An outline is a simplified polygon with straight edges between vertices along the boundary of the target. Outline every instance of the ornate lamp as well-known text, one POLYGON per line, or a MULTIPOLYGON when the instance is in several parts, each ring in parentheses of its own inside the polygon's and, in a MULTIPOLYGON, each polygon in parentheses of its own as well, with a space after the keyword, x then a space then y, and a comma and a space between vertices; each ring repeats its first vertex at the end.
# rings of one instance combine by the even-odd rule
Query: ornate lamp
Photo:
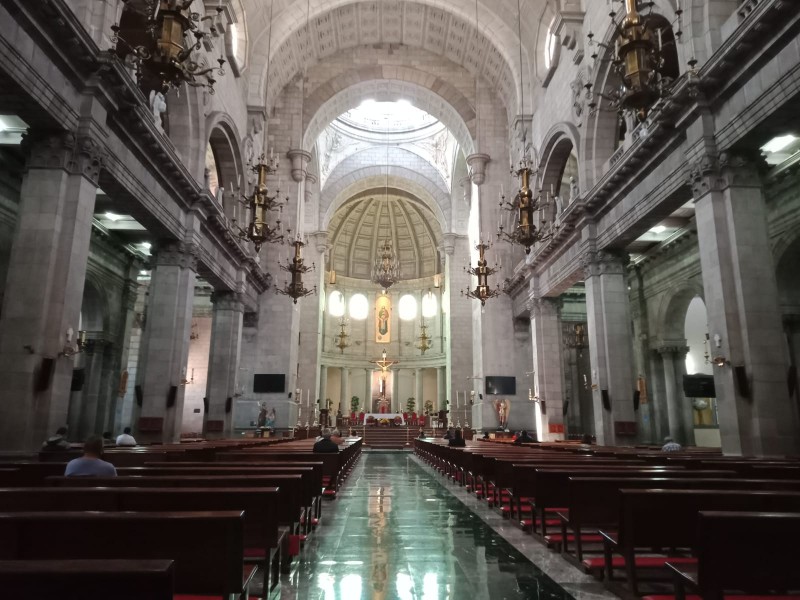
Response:
MULTIPOLYGON (((218 33, 213 23, 217 16, 202 16, 191 11, 192 0, 123 0, 126 19, 121 24, 115 24, 111 27, 113 34, 111 40, 119 57, 134 68, 139 85, 146 94, 153 90, 165 93, 169 87, 178 88, 183 84, 200 87, 206 86, 213 95, 214 72, 221 76, 225 74, 224 67, 225 61, 221 56, 216 60, 218 66, 206 66, 194 52, 201 50, 204 43, 209 44, 209 37, 218 33), (199 25, 205 21, 210 21, 209 31, 203 31, 199 25), (199 81, 202 76, 206 81, 199 81)), ((224 10, 221 6, 216 9, 218 15, 224 10)))
POLYGON ((427 326, 423 319, 421 322, 420 330, 420 334, 418 338, 418 342, 415 346, 422 352, 420 353, 424 355, 426 351, 432 348, 432 338, 428 335, 427 330, 427 326))
POLYGON ((498 228, 497 239, 524 246, 526 254, 530 253, 531 248, 535 243, 545 241, 551 237, 557 229, 555 223, 546 233, 543 229, 546 222, 544 211, 552 202, 550 195, 543 195, 540 189, 539 195, 535 199, 531 187, 531 176, 535 174, 530 165, 530 161, 526 155, 521 161, 517 169, 512 168, 510 173, 520 179, 520 189, 512 201, 507 201, 504 195, 501 195, 500 208, 512 212, 514 226, 507 232, 502 224, 498 228), (538 210, 540 227, 535 224, 534 219, 538 210))
POLYGON ((340 320, 340 331, 337 336, 334 337, 334 343, 335 347, 339 348, 341 353, 343 354, 345 348, 349 347, 351 345, 349 341, 349 335, 346 330, 346 327, 348 323, 346 318, 342 317, 340 320))
POLYGON ((580 323, 576 323, 573 328, 573 331, 565 337, 565 345, 569 348, 574 348, 579 351, 579 355, 582 355, 582 351, 586 346, 586 333, 584 324, 580 323))
POLYGON ((233 220, 234 227, 238 230, 238 237, 252 241, 257 254, 264 243, 278 243, 284 240, 280 218, 277 219, 275 227, 271 227, 267 221, 268 212, 281 211, 288 201, 288 195, 280 200, 280 179, 273 195, 270 196, 266 181, 268 175, 274 174, 279 167, 279 160, 271 155, 268 160, 262 153, 257 164, 251 167, 252 171, 257 174, 257 184, 251 196, 243 196, 239 202, 247 207, 249 222, 244 230, 233 220))
POLYGON ((316 292, 316 286, 312 289, 305 288, 302 278, 304 274, 315 269, 315 265, 308 266, 304 262, 302 255, 302 249, 306 244, 298 238, 292 244, 294 248, 294 257, 286 264, 280 264, 280 269, 291 274, 291 281, 285 283, 283 288, 276 288, 276 293, 290 296, 295 304, 299 298, 304 297, 316 292))
POLYGON ((379 255, 376 259, 372 275, 372 281, 380 286, 385 290, 389 288, 400 279, 400 266, 396 256, 388 239, 384 243, 379 255))
POLYGON ((500 292, 499 286, 493 289, 489 286, 488 277, 494 274, 498 271, 498 267, 489 267, 488 262, 485 257, 485 252, 491 247, 489 243, 485 243, 481 241, 476 247, 479 254, 477 266, 465 268, 465 271, 478 278, 478 282, 475 290, 462 290, 462 295, 479 300, 484 307, 486 300, 498 296, 500 292))

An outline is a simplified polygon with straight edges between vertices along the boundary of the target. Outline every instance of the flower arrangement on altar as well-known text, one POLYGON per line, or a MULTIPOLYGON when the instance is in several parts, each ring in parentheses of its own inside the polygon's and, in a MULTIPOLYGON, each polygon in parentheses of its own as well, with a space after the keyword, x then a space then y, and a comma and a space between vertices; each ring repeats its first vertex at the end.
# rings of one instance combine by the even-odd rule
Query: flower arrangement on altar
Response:
POLYGON ((380 425, 389 425, 389 420, 385 418, 383 418, 378 421, 379 426, 380 425))

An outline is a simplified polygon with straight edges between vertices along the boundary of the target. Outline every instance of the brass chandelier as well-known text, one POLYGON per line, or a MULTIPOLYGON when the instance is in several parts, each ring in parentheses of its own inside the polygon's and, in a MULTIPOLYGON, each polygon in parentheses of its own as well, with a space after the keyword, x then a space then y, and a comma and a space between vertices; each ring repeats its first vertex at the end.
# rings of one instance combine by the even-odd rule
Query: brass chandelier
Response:
MULTIPOLYGON (((683 33, 680 24, 683 11, 679 2, 676 12, 676 28, 669 24, 665 27, 659 26, 656 15, 643 15, 638 12, 639 0, 620 0, 624 5, 625 12, 621 24, 616 21, 617 12, 613 9, 609 14, 615 29, 616 41, 612 63, 613 67, 620 76, 621 84, 618 88, 592 94, 592 83, 587 83, 585 87, 589 96, 597 96, 608 101, 612 109, 633 114, 640 123, 645 120, 651 107, 660 99, 666 96, 672 86, 673 78, 669 73, 665 51, 681 39, 683 33), (672 34, 668 40, 664 39, 665 31, 672 34)), ((594 34, 589 32, 589 46, 608 46, 594 41, 594 34)), ((591 111, 596 112, 598 103, 593 100, 588 104, 591 111)), ((694 72, 696 61, 692 60, 690 73, 694 72)), ((591 56, 595 60, 599 57, 596 50, 591 56)), ((654 2, 643 2, 651 9, 654 2)))
POLYGON ((420 333, 416 347, 424 355, 426 351, 432 348, 432 339, 429 335, 427 331, 427 326, 423 319, 420 326, 420 333))
POLYGON ((315 269, 314 263, 310 266, 306 265, 302 256, 302 248, 306 245, 298 236, 292 244, 294 248, 294 254, 292 259, 285 264, 279 264, 280 269, 291 274, 291 281, 287 281, 282 288, 276 288, 276 293, 291 296, 295 305, 298 299, 309 295, 316 292, 316 286, 312 289, 305 288, 303 281, 303 275, 315 269))
POLYGON ((484 307, 486 300, 498 296, 500 292, 499 286, 493 289, 489 285, 488 278, 500 269, 497 267, 489 267, 484 253, 491 247, 490 243, 485 243, 481 240, 475 247, 479 254, 477 266, 465 268, 465 271, 472 275, 477 277, 478 281, 475 289, 462 290, 462 295, 479 300, 484 307))
MULTIPOLYGON (((206 66, 196 54, 204 44, 210 45, 209 37, 218 33, 214 24, 215 16, 203 16, 191 11, 192 0, 123 0, 126 20, 113 24, 111 41, 118 56, 134 68, 138 84, 145 94, 154 91, 165 93, 169 88, 180 88, 184 83, 191 86, 206 87, 212 95, 215 82, 214 71, 221 77, 225 74, 222 55, 216 60, 218 66, 206 66), (203 31, 200 26, 205 20, 210 22, 209 31, 203 31)), ((218 16, 224 9, 220 6, 216 8, 218 16)))
POLYGON ((573 327, 573 331, 566 335, 565 342, 566 347, 575 349, 579 352, 579 356, 582 356, 582 351, 586 346, 586 332, 585 325, 581 323, 576 323, 573 327))
POLYGON ((266 180, 268 175, 274 174, 279 169, 279 160, 271 155, 268 160, 262 153, 257 164, 251 167, 253 172, 257 174, 257 181, 255 189, 249 197, 243 196, 239 202, 247 207, 247 217, 249 221, 244 229, 233 220, 233 225, 238 231, 238 237, 251 241, 257 254, 264 243, 278 243, 284 241, 284 236, 280 216, 277 220, 275 226, 271 227, 267 220, 269 212, 282 211, 283 206, 288 203, 288 196, 280 199, 280 178, 273 196, 269 192, 266 180))
POLYGON ((384 243, 379 255, 376 259, 372 275, 372 281, 380 286, 385 290, 389 288, 400 279, 400 267, 399 262, 388 239, 384 243))
POLYGON ((346 318, 342 317, 340 320, 340 331, 334 338, 334 346, 338 348, 343 355, 344 350, 351 345, 349 341, 350 337, 346 329, 348 322, 346 318))
POLYGON ((506 200, 505 196, 501 194, 500 208, 513 214, 512 226, 508 232, 504 229, 501 218, 497 234, 497 239, 524 246, 526 254, 530 253, 531 248, 535 243, 545 241, 552 237, 557 229, 555 223, 548 231, 544 230, 547 220, 545 210, 549 208, 553 201, 550 194, 545 194, 540 190, 535 198, 531 186, 531 178, 536 174, 531 168, 530 161, 526 155, 521 161, 517 170, 512 167, 511 173, 520 179, 520 189, 511 201, 506 200), (535 221, 537 211, 539 226, 535 221))

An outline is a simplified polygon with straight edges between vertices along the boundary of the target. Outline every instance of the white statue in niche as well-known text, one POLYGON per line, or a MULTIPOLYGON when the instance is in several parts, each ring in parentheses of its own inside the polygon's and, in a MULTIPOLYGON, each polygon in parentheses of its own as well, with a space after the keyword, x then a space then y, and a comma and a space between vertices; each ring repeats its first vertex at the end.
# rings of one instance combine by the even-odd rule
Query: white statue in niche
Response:
POLYGON ((570 180, 570 202, 571 202, 577 199, 579 194, 579 190, 578 183, 575 177, 571 175, 570 180))
POLYGON ((163 126, 162 115, 167 109, 166 99, 163 93, 152 89, 149 96, 150 105, 152 113, 157 128, 162 134, 164 131, 163 126))

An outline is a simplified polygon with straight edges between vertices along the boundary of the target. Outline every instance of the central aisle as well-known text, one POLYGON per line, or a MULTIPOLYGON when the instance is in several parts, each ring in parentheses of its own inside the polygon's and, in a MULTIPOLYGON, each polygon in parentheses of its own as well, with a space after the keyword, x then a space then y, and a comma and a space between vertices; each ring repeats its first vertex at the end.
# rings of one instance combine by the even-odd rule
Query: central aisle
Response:
POLYGON ((339 600, 420 599, 429 600, 528 599, 572 599, 569 595, 453 496, 437 480, 414 462, 407 452, 390 453, 364 453, 336 500, 323 506, 323 523, 304 550, 302 563, 288 582, 283 583, 282 598, 339 600))

